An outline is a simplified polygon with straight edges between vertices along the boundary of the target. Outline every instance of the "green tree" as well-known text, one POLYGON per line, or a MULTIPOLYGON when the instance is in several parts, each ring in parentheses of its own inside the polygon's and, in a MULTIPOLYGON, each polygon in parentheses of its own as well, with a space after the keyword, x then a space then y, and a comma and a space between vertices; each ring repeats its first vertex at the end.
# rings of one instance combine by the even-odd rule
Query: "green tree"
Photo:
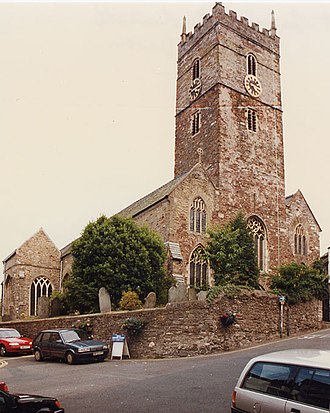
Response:
POLYGON ((288 304, 291 304, 310 301, 314 299, 323 299, 327 289, 328 276, 321 273, 318 269, 309 267, 303 264, 292 263, 284 265, 279 268, 279 274, 272 277, 271 284, 271 288, 277 295, 286 295, 288 304))
POLYGON ((109 292, 112 304, 117 308, 123 292, 130 290, 137 292, 142 301, 151 290, 156 293, 160 302, 164 296, 164 290, 168 288, 169 284, 164 268, 164 264, 166 256, 163 243, 159 236, 145 226, 141 227, 131 219, 120 216, 107 217, 103 215, 94 222, 90 222, 84 229, 80 238, 75 241, 72 246, 73 263, 71 277, 66 285, 66 297, 71 310, 77 310, 83 313, 98 312, 98 292, 101 287, 105 287, 109 292))
POLYGON ((222 227, 209 231, 210 239, 206 248, 207 256, 209 260, 211 268, 214 270, 215 284, 220 285, 233 284, 258 288, 258 282, 259 272, 257 264, 254 241, 247 227, 246 221, 243 214, 240 211, 232 220, 222 227))

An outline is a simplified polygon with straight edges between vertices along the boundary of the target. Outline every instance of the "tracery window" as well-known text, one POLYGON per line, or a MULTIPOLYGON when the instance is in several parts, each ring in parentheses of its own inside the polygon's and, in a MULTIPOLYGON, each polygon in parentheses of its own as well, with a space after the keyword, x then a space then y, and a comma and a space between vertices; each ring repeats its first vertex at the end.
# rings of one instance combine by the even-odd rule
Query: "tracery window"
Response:
POLYGON ((198 58, 194 60, 192 67, 192 81, 198 78, 200 78, 200 59, 198 58))
POLYGON ((248 130, 255 132, 257 131, 257 116, 256 111, 253 110, 249 108, 247 111, 247 126, 248 130))
POLYGON ((205 204, 201 197, 197 197, 193 202, 190 209, 190 231, 200 233, 205 233, 206 231, 206 216, 207 218, 205 204))
POLYGON ((254 55, 252 54, 248 54, 247 57, 247 74, 252 74, 250 75, 256 76, 257 62, 257 61, 254 55))
POLYGON ((198 133, 200 129, 200 126, 201 114, 198 110, 198 112, 194 113, 191 120, 191 127, 192 135, 194 135, 198 133))
POLYGON ((303 227, 300 223, 296 228, 295 230, 294 241, 294 246, 295 254, 298 255, 302 255, 306 256, 307 254, 307 244, 305 232, 303 227))
POLYGON ((263 223, 257 216, 252 216, 248 219, 247 226, 251 233, 253 237, 255 245, 255 248, 258 266, 261 271, 266 271, 266 232, 265 227, 263 223))
POLYGON ((200 244, 193 252, 190 259, 190 274, 189 283, 191 287, 207 287, 209 284, 209 268, 207 260, 205 258, 205 253, 204 249, 200 244))
POLYGON ((32 282, 30 292, 30 315, 37 315, 37 310, 38 300, 41 296, 45 296, 50 297, 52 292, 52 286, 49 280, 45 277, 42 276, 37 278, 32 282))

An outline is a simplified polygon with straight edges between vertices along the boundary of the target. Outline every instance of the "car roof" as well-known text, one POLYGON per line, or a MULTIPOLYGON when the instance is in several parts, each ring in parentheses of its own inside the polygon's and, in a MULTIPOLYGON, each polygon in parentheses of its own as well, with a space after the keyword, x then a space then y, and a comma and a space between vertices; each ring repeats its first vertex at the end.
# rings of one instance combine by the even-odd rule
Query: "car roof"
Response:
POLYGON ((0 330, 17 330, 15 328, 11 327, 3 327, 5 328, 0 328, 0 330))
POLYGON ((78 330, 74 328, 55 328, 53 329, 46 329, 41 331, 41 333, 50 332, 60 332, 69 331, 78 330))
POLYGON ((261 355, 252 359, 249 364, 254 363, 258 361, 271 362, 275 362, 285 364, 293 364, 297 365, 313 367, 322 368, 330 368, 330 350, 310 349, 293 349, 289 350, 286 350, 269 353, 261 355))

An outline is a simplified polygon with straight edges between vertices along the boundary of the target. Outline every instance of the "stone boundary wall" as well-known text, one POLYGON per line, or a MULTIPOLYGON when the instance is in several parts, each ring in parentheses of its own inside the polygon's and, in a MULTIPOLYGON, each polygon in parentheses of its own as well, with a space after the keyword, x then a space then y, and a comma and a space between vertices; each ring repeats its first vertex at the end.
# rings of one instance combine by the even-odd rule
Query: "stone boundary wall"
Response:
MULTIPOLYGON (((259 291, 242 293, 234 299, 230 299, 224 296, 219 297, 211 305, 204 301, 191 301, 173 304, 160 308, 116 312, 78 316, 71 316, 0 323, 0 327, 15 327, 24 335, 34 338, 40 330, 47 328, 70 327, 75 321, 89 318, 93 325, 93 333, 95 337, 111 343, 112 333, 124 333, 121 326, 128 317, 136 317, 148 322, 140 336, 128 336, 128 342, 131 358, 149 358, 182 357, 208 354, 236 349, 279 338, 279 307, 278 298, 265 292, 259 291), (228 310, 237 312, 237 323, 227 327, 221 326, 220 315, 228 310)), ((322 328, 321 302, 315 301, 290 307, 289 311, 285 308, 284 315, 284 331, 283 336, 287 336, 287 328, 290 328, 290 335, 316 330, 322 328)))

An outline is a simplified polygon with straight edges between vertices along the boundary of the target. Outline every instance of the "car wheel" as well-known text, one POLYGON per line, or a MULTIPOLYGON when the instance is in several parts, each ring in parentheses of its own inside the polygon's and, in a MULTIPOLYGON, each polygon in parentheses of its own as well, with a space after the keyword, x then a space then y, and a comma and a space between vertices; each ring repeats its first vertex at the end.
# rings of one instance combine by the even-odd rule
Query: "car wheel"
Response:
POLYGON ((34 352, 34 356, 36 361, 38 361, 38 362, 43 360, 43 357, 40 350, 36 349, 34 352))
POLYGON ((67 364, 71 365, 74 364, 75 360, 74 356, 72 352, 67 352, 69 353, 66 353, 65 359, 67 364))
POLYGON ((6 356, 7 352, 6 353, 6 349, 4 345, 1 345, 0 348, 0 354, 2 357, 6 356))

